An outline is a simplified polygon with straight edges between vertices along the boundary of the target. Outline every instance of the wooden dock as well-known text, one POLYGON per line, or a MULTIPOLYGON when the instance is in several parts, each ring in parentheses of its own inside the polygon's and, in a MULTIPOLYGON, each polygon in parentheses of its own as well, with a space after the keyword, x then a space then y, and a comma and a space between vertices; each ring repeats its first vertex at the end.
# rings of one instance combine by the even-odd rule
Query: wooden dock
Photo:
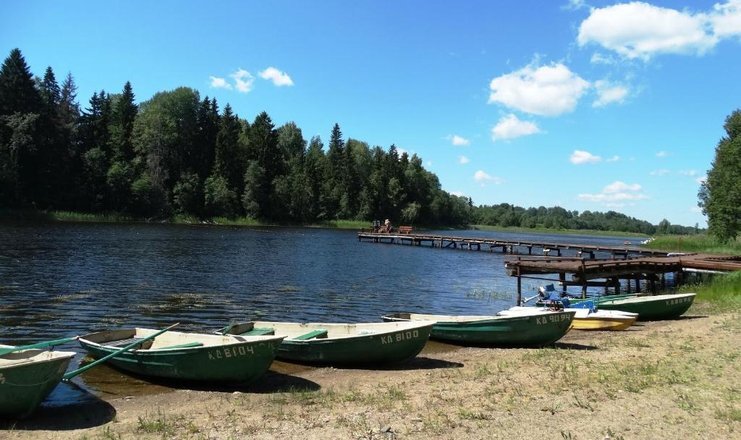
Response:
POLYGON ((630 245, 620 246, 611 246, 563 243, 540 241, 516 240, 507 240, 471 237, 449 236, 426 234, 414 234, 363 232, 358 232, 358 241, 367 241, 378 243, 396 244, 418 246, 427 246, 439 248, 458 249, 495 252, 496 251, 508 254, 547 255, 587 257, 593 260, 600 253, 608 254, 613 257, 646 256, 666 256, 667 252, 648 249, 630 245))
POLYGON ((530 278, 555 281, 561 285, 564 292, 568 286, 582 286, 582 297, 586 296, 587 287, 604 287, 606 294, 609 287, 614 289, 615 293, 619 293, 622 285, 621 280, 625 281, 625 287, 630 294, 633 284, 635 293, 640 293, 642 280, 650 291, 656 292, 659 284, 663 290, 666 286, 666 274, 672 274, 675 284, 682 283, 685 272, 708 273, 718 273, 741 270, 741 256, 731 256, 708 254, 691 253, 689 254, 668 254, 664 256, 640 257, 625 259, 599 259, 532 257, 509 257, 505 263, 505 269, 509 275, 517 277, 518 304, 521 299, 521 278, 530 278), (559 279, 553 280, 544 276, 557 274, 559 279), (567 279, 566 274, 571 274, 571 278, 567 279))
POLYGON ((654 293, 658 286, 666 288, 666 275, 671 273, 675 284, 682 282, 685 272, 711 273, 741 270, 741 256, 690 253, 684 254, 648 249, 629 245, 613 246, 543 242, 523 240, 509 240, 424 234, 411 234, 368 232, 360 231, 357 236, 359 241, 440 248, 510 253, 505 263, 505 269, 510 276, 517 277, 517 304, 521 301, 521 278, 532 278, 559 283, 565 292, 568 286, 582 286, 582 296, 586 296, 587 287, 604 287, 606 292, 611 288, 618 294, 623 285, 629 293, 642 291, 641 282, 654 293), (610 256, 606 258, 597 258, 598 254, 610 256), (556 275, 557 279, 546 277, 556 275))

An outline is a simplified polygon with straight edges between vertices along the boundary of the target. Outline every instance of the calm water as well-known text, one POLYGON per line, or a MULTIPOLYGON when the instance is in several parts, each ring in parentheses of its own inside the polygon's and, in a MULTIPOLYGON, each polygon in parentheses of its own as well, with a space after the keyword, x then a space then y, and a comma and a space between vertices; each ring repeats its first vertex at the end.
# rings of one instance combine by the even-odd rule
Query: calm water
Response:
MULTIPOLYGON (((272 228, 257 229, 202 226, 79 224, 54 224, 48 225, 0 226, 0 342, 18 344, 81 334, 106 328, 134 326, 164 326, 178 321, 182 330, 213 329, 236 319, 254 319, 304 321, 378 321, 382 314, 393 311, 490 314, 514 305, 516 281, 504 273, 504 255, 495 253, 357 242, 355 231, 272 228)), ((624 238, 545 235, 528 236, 478 231, 457 231, 446 235, 467 235, 597 244, 623 244, 624 238)), ((541 282, 523 279, 523 295, 530 297, 541 282)))

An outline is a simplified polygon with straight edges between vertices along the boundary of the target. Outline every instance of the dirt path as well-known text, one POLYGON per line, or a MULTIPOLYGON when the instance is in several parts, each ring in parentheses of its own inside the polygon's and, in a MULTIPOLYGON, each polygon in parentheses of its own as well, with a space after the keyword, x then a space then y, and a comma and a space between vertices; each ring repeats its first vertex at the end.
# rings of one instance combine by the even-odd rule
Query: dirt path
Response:
POLYGON ((741 439, 741 397, 738 380, 741 376, 741 314, 733 313, 705 316, 694 306, 683 320, 645 323, 624 332, 571 332, 554 347, 542 349, 466 348, 430 342, 417 359, 390 370, 351 370, 303 367, 277 362, 260 382, 244 389, 186 390, 135 382, 109 370, 84 378, 98 389, 101 399, 57 408, 42 407, 35 417, 0 430, 0 439, 127 439, 131 438, 234 439, 496 439, 529 438, 568 439, 741 439), (116 387, 128 380, 124 396, 116 387))

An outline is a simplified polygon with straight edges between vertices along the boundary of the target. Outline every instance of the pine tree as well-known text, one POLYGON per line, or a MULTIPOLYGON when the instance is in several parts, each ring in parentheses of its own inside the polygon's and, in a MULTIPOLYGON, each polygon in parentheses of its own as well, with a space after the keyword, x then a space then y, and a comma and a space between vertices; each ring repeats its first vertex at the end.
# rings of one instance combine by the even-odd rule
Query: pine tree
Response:
POLYGON ((16 113, 26 114, 27 113, 40 113, 42 105, 42 99, 35 86, 35 82, 28 66, 24 58, 19 49, 13 49, 5 60, 0 70, 0 115, 10 115, 16 113))
POLYGON ((43 139, 39 130, 40 124, 40 116, 43 111, 42 99, 37 89, 29 67, 19 49, 13 49, 0 68, 0 183, 3 187, 0 202, 13 206, 29 203, 35 204, 36 198, 41 193, 38 177, 40 163, 39 154, 39 145, 43 139))

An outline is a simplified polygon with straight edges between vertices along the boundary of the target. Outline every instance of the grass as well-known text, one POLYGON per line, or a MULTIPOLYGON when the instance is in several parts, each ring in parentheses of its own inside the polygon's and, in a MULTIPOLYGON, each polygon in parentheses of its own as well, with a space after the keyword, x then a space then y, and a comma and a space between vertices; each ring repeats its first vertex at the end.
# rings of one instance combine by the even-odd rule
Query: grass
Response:
POLYGON ((666 235, 656 236, 654 240, 645 246, 648 248, 676 252, 694 252, 711 253, 735 255, 741 255, 741 237, 737 237, 736 240, 726 243, 722 243, 713 237, 706 234, 700 234, 696 235, 666 235))
POLYGON ((580 229, 559 229, 539 227, 532 228, 514 227, 507 227, 487 225, 470 225, 469 228, 486 231, 491 231, 529 233, 553 234, 553 233, 569 235, 611 236, 630 237, 646 237, 647 234, 629 232, 580 229))
POLYGON ((714 276, 711 280, 703 283, 682 285, 680 290, 683 292, 697 292, 696 303, 693 307, 697 307, 699 311, 711 313, 728 312, 736 312, 741 311, 741 271, 714 276))

